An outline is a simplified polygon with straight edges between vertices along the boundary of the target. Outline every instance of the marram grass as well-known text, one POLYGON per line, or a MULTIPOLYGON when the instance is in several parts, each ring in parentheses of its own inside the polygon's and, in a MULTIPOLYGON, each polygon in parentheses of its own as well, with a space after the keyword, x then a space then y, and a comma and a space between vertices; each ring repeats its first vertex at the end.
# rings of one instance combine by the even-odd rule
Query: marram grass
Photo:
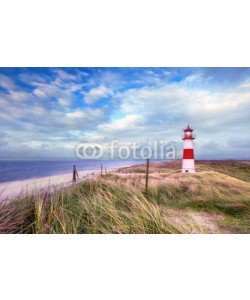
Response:
POLYGON ((144 234, 149 233, 153 234, 172 233, 250 233, 250 189, 249 182, 213 171, 203 171, 192 175, 181 174, 172 172, 168 176, 151 174, 150 179, 151 184, 146 195, 143 189, 143 180, 137 180, 136 178, 109 174, 95 180, 80 182, 74 186, 57 189, 50 188, 30 196, 21 195, 17 199, 10 201, 4 201, 0 203, 0 233, 68 233, 123 233, 127 234, 138 233, 144 234))

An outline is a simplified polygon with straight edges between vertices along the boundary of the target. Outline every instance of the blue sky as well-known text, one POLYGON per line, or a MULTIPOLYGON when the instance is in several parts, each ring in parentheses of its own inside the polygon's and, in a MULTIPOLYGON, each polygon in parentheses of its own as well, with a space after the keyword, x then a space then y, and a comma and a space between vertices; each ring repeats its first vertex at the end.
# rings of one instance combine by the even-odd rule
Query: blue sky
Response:
POLYGON ((188 124, 194 127, 197 138, 195 142, 195 149, 197 158, 249 158, 250 141, 249 137, 250 111, 250 68, 0 68, 0 159, 41 159, 74 158, 76 145, 82 142, 88 142, 107 143, 118 139, 123 145, 135 141, 142 144, 155 140, 173 141, 180 150, 183 144, 180 138, 183 128, 188 124))

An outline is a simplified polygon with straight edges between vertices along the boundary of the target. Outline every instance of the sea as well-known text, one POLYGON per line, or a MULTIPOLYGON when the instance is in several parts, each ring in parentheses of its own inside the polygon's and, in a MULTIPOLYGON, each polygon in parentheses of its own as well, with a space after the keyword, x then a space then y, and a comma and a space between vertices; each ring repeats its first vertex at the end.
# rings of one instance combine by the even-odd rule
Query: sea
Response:
POLYGON ((0 183, 27 179, 36 178, 61 174, 71 172, 73 168, 73 165, 75 165, 78 171, 100 171, 101 166, 108 168, 106 169, 124 167, 138 164, 145 163, 145 160, 79 160, 75 161, 71 160, 45 161, 44 160, 40 161, 36 160, 32 161, 26 161, 0 161, 0 183))

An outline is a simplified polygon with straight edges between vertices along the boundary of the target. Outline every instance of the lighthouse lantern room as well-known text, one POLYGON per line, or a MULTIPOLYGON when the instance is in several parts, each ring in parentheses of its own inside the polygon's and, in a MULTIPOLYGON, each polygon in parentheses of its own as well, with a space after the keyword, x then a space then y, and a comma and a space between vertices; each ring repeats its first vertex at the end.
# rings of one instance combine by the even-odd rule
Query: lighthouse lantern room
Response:
POLYGON ((189 125, 183 130, 184 132, 184 136, 183 134, 182 138, 184 141, 183 155, 182 166, 182 172, 187 173, 194 173, 195 171, 194 157, 193 140, 195 139, 195 135, 193 134, 193 130, 189 125))

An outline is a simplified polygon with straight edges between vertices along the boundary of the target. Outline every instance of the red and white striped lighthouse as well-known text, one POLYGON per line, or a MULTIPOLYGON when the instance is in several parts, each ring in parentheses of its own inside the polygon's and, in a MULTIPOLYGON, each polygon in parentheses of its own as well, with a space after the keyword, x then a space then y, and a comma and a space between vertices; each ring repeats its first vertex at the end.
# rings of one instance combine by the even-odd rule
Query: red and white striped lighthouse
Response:
POLYGON ((184 141, 183 155, 182 166, 182 172, 194 173, 195 171, 194 157, 193 140, 195 139, 195 135, 193 134, 193 130, 189 125, 183 130, 184 132, 184 134, 182 138, 184 141))

